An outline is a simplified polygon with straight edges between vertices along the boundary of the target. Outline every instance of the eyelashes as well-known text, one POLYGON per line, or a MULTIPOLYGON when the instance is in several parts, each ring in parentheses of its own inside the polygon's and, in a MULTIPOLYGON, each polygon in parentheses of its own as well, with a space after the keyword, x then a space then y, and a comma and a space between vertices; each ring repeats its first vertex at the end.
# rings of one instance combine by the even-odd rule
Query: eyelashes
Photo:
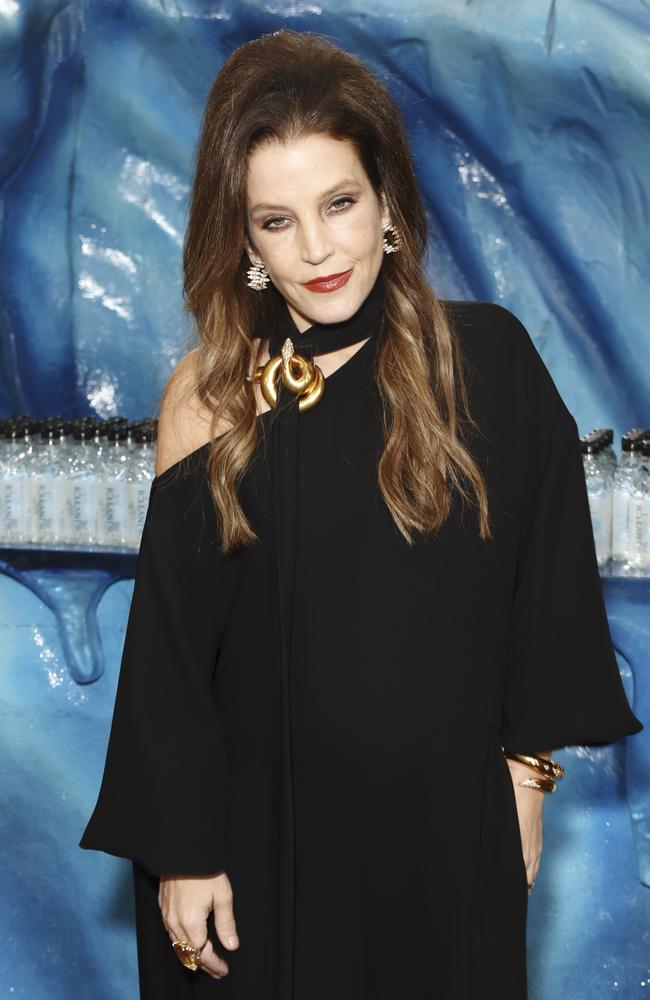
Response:
MULTIPOLYGON (((343 202, 347 203, 341 208, 334 209, 334 214, 340 214, 347 210, 348 206, 356 203, 356 200, 348 196, 341 196, 333 201, 329 207, 332 207, 343 202)), ((281 231, 285 229, 286 225, 272 225, 272 223, 280 222, 284 222, 284 217, 274 217, 265 221, 262 225, 261 229, 272 231, 281 231)))

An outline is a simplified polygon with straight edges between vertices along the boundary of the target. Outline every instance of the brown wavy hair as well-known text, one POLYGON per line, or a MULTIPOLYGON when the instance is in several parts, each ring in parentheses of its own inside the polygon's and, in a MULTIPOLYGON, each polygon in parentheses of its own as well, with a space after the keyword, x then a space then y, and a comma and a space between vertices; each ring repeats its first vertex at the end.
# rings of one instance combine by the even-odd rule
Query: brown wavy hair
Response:
POLYGON ((437 532, 450 514, 453 490, 477 506, 480 538, 492 538, 486 486, 480 469, 462 440, 465 429, 480 430, 470 414, 459 341, 446 309, 427 284, 421 262, 427 246, 427 224, 403 121, 387 90, 361 61, 317 34, 283 29, 244 43, 227 58, 214 80, 204 109, 183 252, 185 308, 195 320, 194 396, 212 416, 207 471, 221 531, 221 550, 224 554, 258 539, 237 499, 238 486, 255 451, 260 430, 253 387, 245 377, 263 358, 263 342, 253 331, 272 328, 280 296, 273 285, 259 293, 245 284, 249 261, 244 249, 247 221, 246 186, 247 157, 259 143, 275 140, 284 143, 313 132, 352 142, 377 197, 384 193, 391 220, 402 240, 399 252, 383 256, 382 272, 385 306, 375 374, 383 412, 384 448, 377 467, 378 486, 400 532, 410 545, 418 533, 437 532), (224 422, 229 430, 214 437, 224 422))

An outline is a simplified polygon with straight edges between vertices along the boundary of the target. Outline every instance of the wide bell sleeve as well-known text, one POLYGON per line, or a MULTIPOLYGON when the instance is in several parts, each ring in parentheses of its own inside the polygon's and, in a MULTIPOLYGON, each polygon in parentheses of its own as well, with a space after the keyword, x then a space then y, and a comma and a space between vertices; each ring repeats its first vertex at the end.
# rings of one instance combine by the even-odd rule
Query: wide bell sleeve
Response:
POLYGON ((564 746, 608 743, 644 729, 629 705, 620 675, 608 623, 596 553, 577 424, 564 402, 524 326, 510 313, 516 327, 524 405, 526 483, 524 508, 509 631, 501 735, 505 750, 531 754, 564 746))
POLYGON ((227 765, 219 713, 211 695, 220 641, 241 569, 241 559, 235 554, 224 558, 218 551, 217 519, 201 472, 182 477, 175 466, 153 480, 137 561, 135 582, 126 630, 104 770, 97 802, 79 846, 137 860, 150 874, 212 874, 226 869, 224 838, 227 797, 227 765))

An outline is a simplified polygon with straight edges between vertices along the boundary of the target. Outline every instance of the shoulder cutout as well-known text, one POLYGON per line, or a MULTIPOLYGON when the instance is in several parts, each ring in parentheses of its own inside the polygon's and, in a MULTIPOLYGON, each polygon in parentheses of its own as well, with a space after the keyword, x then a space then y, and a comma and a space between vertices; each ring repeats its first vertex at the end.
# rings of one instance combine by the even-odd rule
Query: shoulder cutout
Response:
POLYGON ((173 481, 178 478, 184 469, 196 469, 199 465, 199 461, 207 451, 211 441, 206 441, 196 449, 184 455, 160 472, 156 473, 152 481, 152 485, 158 486, 164 483, 173 481))
MULTIPOLYGON (((194 393, 194 364, 196 348, 179 361, 167 382, 162 398, 158 426, 155 468, 157 481, 164 473, 180 466, 183 461, 196 456, 210 444, 210 427, 213 414, 200 404, 194 393)), ((229 426, 224 422, 222 427, 217 429, 217 434, 225 432, 229 426)))

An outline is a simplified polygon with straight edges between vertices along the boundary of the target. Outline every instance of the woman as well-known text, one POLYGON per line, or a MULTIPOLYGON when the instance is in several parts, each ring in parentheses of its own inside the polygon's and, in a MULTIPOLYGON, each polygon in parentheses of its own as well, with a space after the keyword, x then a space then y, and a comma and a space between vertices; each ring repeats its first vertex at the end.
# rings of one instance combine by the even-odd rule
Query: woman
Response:
POLYGON ((185 295, 201 340, 176 368, 163 396, 156 469, 142 540, 102 787, 81 846, 133 858, 141 996, 154 1000, 212 995, 240 1000, 525 999, 527 899, 540 865, 543 798, 563 772, 549 760, 553 746, 612 741, 643 728, 626 700, 610 638, 597 567, 576 426, 524 327, 508 310, 489 303, 439 301, 421 270, 427 229, 403 124, 385 89, 358 60, 317 36, 282 30, 245 44, 229 57, 215 79, 205 110, 184 253, 185 295))

